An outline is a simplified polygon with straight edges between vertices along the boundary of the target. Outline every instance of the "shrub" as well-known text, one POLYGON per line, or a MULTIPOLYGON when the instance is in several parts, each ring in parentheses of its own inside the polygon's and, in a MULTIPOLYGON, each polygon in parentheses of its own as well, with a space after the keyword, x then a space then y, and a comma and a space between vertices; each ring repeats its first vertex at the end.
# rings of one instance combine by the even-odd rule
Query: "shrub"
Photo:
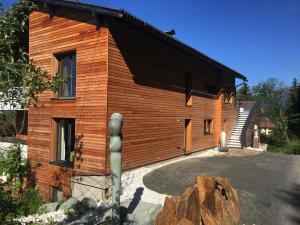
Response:
POLYGON ((25 190, 23 195, 21 198, 15 197, 14 197, 1 186, 0 187, 0 225, 11 225, 20 224, 13 220, 15 219, 22 216, 26 216, 38 213, 38 211, 43 202, 39 194, 38 190, 33 189, 29 188, 25 190))
POLYGON ((287 142, 285 138, 280 130, 274 129, 270 135, 261 135, 261 142, 264 143, 268 144, 268 151, 272 151, 277 152, 277 149, 283 147, 287 145, 287 142))
POLYGON ((260 142, 263 143, 268 144, 269 143, 270 135, 266 135, 265 133, 261 133, 260 136, 260 142))
POLYGON ((43 202, 39 194, 39 193, 38 189, 35 189, 29 188, 25 190, 23 195, 19 204, 18 210, 18 214, 24 216, 26 216, 38 213, 39 211, 40 206, 44 203, 43 202))
POLYGON ((7 225, 13 225, 18 223, 13 220, 14 219, 17 217, 17 202, 9 193, 4 191, 4 189, 2 185, 0 185, 0 224, 7 225))
POLYGON ((291 138, 290 143, 287 143, 287 142, 283 135, 279 130, 275 129, 272 133, 273 134, 269 135, 261 134, 260 139, 262 143, 264 143, 268 144, 268 151, 271 152, 278 152, 288 154, 300 154, 300 139, 298 138, 292 137, 292 140, 291 138))

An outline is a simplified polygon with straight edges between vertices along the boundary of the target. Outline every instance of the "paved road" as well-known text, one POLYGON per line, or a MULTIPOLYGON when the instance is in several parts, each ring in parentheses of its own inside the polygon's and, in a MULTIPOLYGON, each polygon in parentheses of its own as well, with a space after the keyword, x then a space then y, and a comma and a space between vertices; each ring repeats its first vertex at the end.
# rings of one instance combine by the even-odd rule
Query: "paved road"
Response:
POLYGON ((194 176, 199 175, 222 176, 228 178, 232 185, 237 189, 241 204, 241 224, 250 225, 293 225, 300 224, 300 156, 264 152, 260 154, 241 156, 237 156, 240 154, 232 154, 207 158, 196 158, 183 161, 160 168, 146 175, 143 180, 145 185, 149 188, 157 192, 166 194, 177 195, 181 194, 187 186, 194 183, 194 176))

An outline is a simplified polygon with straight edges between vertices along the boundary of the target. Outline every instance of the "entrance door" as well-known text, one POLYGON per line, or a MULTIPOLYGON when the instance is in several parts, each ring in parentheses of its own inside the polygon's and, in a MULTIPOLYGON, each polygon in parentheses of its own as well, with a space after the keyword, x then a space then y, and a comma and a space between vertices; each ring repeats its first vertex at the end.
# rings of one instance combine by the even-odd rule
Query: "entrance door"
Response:
POLYGON ((191 119, 185 119, 185 123, 184 138, 184 148, 187 154, 188 153, 192 151, 192 124, 191 119))

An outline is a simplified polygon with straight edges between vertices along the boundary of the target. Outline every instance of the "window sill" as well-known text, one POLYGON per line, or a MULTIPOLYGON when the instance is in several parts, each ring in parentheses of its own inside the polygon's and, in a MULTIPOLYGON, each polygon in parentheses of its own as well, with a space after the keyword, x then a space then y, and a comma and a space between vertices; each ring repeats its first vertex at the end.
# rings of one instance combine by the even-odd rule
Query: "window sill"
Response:
POLYGON ((213 133, 204 133, 205 136, 213 135, 213 133))
POLYGON ((76 97, 51 97, 51 100, 76 100, 76 97))
POLYGON ((50 162, 49 163, 49 164, 57 166, 64 167, 73 168, 73 162, 62 160, 58 160, 50 162))
POLYGON ((184 105, 187 107, 192 107, 192 105, 184 105))

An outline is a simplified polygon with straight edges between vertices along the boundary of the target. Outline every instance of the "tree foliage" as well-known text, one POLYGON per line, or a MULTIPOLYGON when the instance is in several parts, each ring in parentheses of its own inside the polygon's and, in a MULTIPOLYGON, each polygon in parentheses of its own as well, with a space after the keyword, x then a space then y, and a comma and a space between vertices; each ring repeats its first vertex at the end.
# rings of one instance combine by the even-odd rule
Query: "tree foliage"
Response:
POLYGON ((267 80, 260 82, 252 88, 253 95, 255 99, 260 101, 266 117, 268 118, 275 124, 277 129, 284 134, 287 142, 289 142, 289 139, 287 131, 287 125, 288 121, 286 115, 286 104, 288 93, 288 88, 281 82, 275 78, 268 78, 267 80))
POLYGON ((292 85, 289 91, 289 95, 287 104, 287 108, 288 126, 289 133, 294 136, 300 137, 300 85, 297 80, 298 79, 294 78, 292 85))
MULTIPOLYGON (((0 3, 0 100, 0 104, 5 106, 10 110, 8 114, 0 113, 0 126, 4 129, 0 129, 1 135, 9 136, 13 136, 21 132, 17 129, 23 127, 16 123, 16 110, 23 109, 27 109, 31 106, 36 106, 38 101, 38 95, 45 90, 57 91, 59 84, 64 80, 58 75, 52 77, 48 75, 46 71, 36 66, 30 58, 28 54, 29 20, 29 15, 32 10, 36 9, 36 5, 31 0, 20 0, 6 11, 0 3)), ((25 215, 36 211, 41 202, 37 191, 30 189, 21 192, 23 180, 27 172, 27 167, 21 155, 21 148, 18 136, 16 136, 15 143, 7 148, 0 149, 0 175, 5 174, 7 177, 7 183, 5 189, 1 186, 0 189, 0 220, 7 224, 14 223, 13 219, 17 215, 25 215)), ((23 120, 18 122, 27 122, 23 120)))
POLYGON ((40 68, 35 66, 33 61, 29 59, 28 50, 28 30, 29 16, 30 12, 36 8, 33 2, 28 0, 21 0, 7 11, 6 12, 0 4, 0 31, 0 101, 14 109, 22 108, 26 108, 32 104, 37 104, 38 94, 48 89, 55 91, 57 90, 60 78, 57 76, 50 78, 46 72, 40 68))
POLYGON ((251 89, 248 84, 247 82, 244 82, 240 89, 238 89, 237 94, 237 99, 241 101, 246 101, 253 100, 253 95, 251 89))

